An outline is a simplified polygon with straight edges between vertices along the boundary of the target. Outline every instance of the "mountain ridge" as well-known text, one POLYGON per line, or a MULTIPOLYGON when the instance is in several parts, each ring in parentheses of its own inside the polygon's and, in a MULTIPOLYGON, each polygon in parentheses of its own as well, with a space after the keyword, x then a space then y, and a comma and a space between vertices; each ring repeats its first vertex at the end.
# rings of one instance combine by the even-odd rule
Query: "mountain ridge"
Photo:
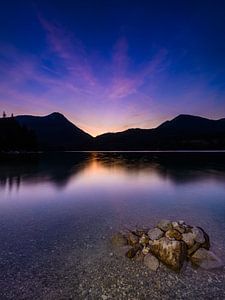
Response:
MULTIPOLYGON (((215 120, 193 115, 181 114, 170 120, 164 122, 158 126, 150 129, 132 128, 118 132, 104 133, 95 137, 93 137, 75 125, 62 114, 57 111, 45 116, 19 115, 13 118, 21 127, 26 128, 35 134, 37 141, 38 149, 43 150, 75 150, 79 151, 84 150, 98 150, 102 151, 107 150, 174 150, 192 149, 194 150, 209 149, 225 149, 225 117, 215 120)), ((4 122, 4 118, 0 119, 4 122)), ((5 118, 9 120, 11 118, 5 118)))
POLYGON ((65 119, 72 124, 78 129, 84 132, 90 136, 94 138, 96 138, 103 135, 110 134, 116 134, 125 132, 130 131, 137 131, 141 130, 145 131, 152 130, 156 129, 170 123, 171 122, 185 118, 198 119, 216 122, 221 121, 225 122, 225 116, 224 118, 214 119, 204 117, 196 115, 184 114, 180 114, 173 118, 169 120, 167 120, 155 127, 150 128, 132 127, 125 130, 112 132, 105 132, 94 137, 92 135, 78 127, 72 122, 67 119, 62 113, 56 111, 46 115, 41 116, 29 115, 26 114, 20 115, 15 116, 15 118, 27 117, 30 118, 30 117, 37 118, 57 117, 63 118, 65 119))
POLYGON ((208 118, 195 115, 185 114, 179 114, 179 115, 170 120, 167 120, 155 127, 149 128, 143 128, 137 127, 133 128, 129 128, 125 130, 114 132, 106 132, 98 135, 94 138, 108 134, 116 134, 131 131, 136 131, 140 130, 147 131, 156 129, 164 125, 164 124, 166 125, 175 120, 178 120, 183 117, 187 117, 196 118, 204 120, 213 121, 218 122, 216 121, 221 121, 225 122, 225 118, 213 119, 208 118))
POLYGON ((71 122, 62 114, 57 112, 54 112, 45 116, 19 115, 15 117, 15 118, 21 126, 24 126, 34 131, 36 135, 37 141, 40 149, 57 150, 78 149, 84 149, 88 146, 92 139, 92 136, 82 130, 75 125, 71 122))
POLYGON ((157 127, 149 129, 129 129, 121 132, 104 134, 96 137, 96 145, 99 150, 105 145, 107 146, 107 150, 113 150, 113 147, 119 150, 165 150, 172 149, 170 150, 189 149, 225 149, 225 117, 217 120, 208 119, 203 117, 181 114, 171 120, 164 122, 157 127))

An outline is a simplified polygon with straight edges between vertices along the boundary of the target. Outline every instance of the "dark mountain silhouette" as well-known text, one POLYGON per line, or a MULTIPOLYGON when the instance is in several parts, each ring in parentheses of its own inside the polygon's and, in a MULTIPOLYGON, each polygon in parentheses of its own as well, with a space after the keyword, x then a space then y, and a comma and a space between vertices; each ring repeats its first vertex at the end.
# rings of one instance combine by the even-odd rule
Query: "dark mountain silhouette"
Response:
POLYGON ((43 117, 22 115, 14 118, 4 118, 0 119, 0 136, 1 150, 34 149, 36 144, 39 150, 128 150, 186 150, 225 149, 225 119, 213 120, 196 116, 186 115, 180 115, 170 121, 166 121, 156 128, 152 129, 129 129, 122 132, 101 134, 95 138, 80 129, 68 120, 60 113, 53 113, 43 117), (4 126, 8 122, 7 128, 4 126), (8 141, 5 137, 8 136, 8 141))
POLYGON ((116 133, 108 133, 96 137, 95 144, 96 149, 113 150, 158 150, 199 149, 225 149, 225 119, 216 120, 212 120, 196 116, 186 115, 180 115, 170 121, 166 121, 156 128, 152 129, 129 129, 125 131, 116 133))
POLYGON ((39 149, 50 150, 84 150, 90 147, 93 138, 88 134, 83 131, 77 127, 67 119, 61 114, 57 112, 55 112, 49 115, 41 117, 37 116, 31 116, 25 115, 17 116, 16 119, 20 124, 34 131, 36 135, 39 147, 39 149))
POLYGON ((170 121, 167 121, 161 124, 157 129, 157 130, 165 133, 182 134, 188 134, 193 132, 200 134, 212 134, 222 132, 224 132, 225 126, 225 118, 218 120, 213 120, 197 116, 196 116, 181 114, 175 118, 170 121))

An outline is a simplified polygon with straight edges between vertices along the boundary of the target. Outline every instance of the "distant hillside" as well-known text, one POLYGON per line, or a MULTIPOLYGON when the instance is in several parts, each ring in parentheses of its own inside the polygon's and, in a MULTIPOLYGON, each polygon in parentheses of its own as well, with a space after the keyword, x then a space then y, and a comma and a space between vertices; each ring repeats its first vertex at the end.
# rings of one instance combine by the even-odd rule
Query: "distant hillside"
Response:
POLYGON ((60 113, 55 112, 49 115, 41 117, 37 116, 31 116, 25 115, 17 116, 16 119, 19 123, 34 131, 36 135, 38 144, 40 149, 49 150, 82 150, 86 149, 90 146, 93 139, 90 135, 86 133, 77 127, 67 119, 60 113))
POLYGON ((186 115, 179 115, 179 116, 170 121, 165 122, 155 129, 129 129, 125 131, 116 133, 109 133, 98 136, 95 140, 95 145, 96 149, 113 150, 163 150, 202 149, 225 149, 225 119, 216 120, 212 120, 196 116, 186 115))

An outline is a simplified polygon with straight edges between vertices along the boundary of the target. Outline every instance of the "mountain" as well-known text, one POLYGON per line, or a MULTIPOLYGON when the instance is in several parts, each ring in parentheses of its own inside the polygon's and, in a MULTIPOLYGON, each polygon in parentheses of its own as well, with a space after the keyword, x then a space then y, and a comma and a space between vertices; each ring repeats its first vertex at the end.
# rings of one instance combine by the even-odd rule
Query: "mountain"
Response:
POLYGON ((88 134, 77 127, 67 119, 61 114, 57 112, 51 114, 43 117, 37 116, 22 115, 15 117, 19 124, 29 129, 34 131, 38 143, 39 149, 44 150, 83 150, 87 149, 91 145, 93 138, 88 134))
POLYGON ((225 150, 225 118, 218 120, 212 120, 196 116, 188 115, 180 115, 173 119, 165 122, 156 128, 150 129, 129 129, 122 132, 101 134, 95 138, 78 128, 61 114, 56 112, 43 117, 23 115, 12 118, 4 118, 0 119, 0 150, 29 150, 33 149, 46 150, 101 150, 99 151, 109 150, 113 151, 120 150, 189 150, 221 149, 225 150))
POLYGON ((176 134, 182 133, 180 134, 189 134, 194 132, 196 134, 203 134, 208 133, 206 134, 213 133, 212 134, 220 132, 224 132, 225 122, 225 118, 218 120, 213 120, 197 116, 181 114, 170 121, 167 121, 161 124, 157 129, 158 131, 162 131, 167 134, 171 133, 176 134))
POLYGON ((170 121, 166 121, 156 128, 152 129, 129 129, 125 131, 116 133, 108 133, 96 137, 95 144, 96 149, 101 150, 101 149, 108 150, 165 150, 200 149, 225 149, 225 119, 215 120, 189 115, 180 115, 170 121))

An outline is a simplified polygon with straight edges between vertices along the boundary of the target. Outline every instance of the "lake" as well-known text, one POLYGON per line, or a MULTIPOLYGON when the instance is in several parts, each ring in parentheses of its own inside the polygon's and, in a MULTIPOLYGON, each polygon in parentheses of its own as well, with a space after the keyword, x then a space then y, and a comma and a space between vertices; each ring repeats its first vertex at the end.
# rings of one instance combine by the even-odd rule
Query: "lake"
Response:
POLYGON ((115 254, 110 242, 111 235, 126 226, 154 226, 160 219, 183 220, 187 223, 203 227, 210 236, 213 251, 225 262, 224 254, 225 250, 225 152, 220 152, 64 152, 60 153, 48 153, 12 155, 1 161, 0 166, 0 299, 196 299, 225 299, 225 269, 211 271, 195 270, 188 264, 179 275, 161 266, 155 275, 144 266, 115 254))

